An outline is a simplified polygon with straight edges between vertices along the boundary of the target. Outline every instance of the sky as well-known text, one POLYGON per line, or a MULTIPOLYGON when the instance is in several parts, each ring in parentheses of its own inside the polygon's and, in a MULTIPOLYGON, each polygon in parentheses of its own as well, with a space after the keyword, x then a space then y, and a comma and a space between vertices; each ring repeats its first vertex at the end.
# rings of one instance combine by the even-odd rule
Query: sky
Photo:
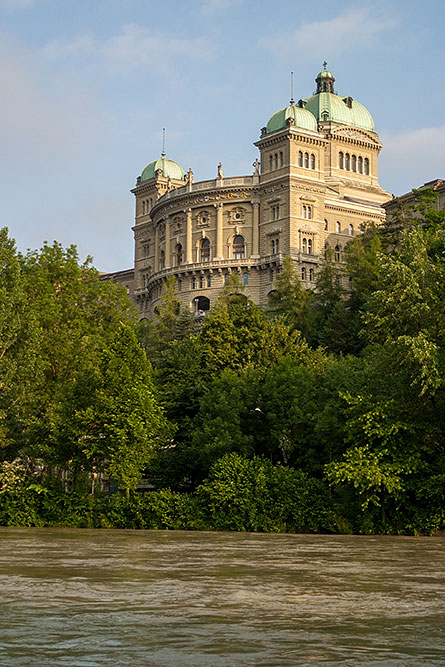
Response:
POLYGON ((389 0, 372 2, 319 0, 315 3, 298 0, 168 0, 0 0, 0 226, 7 226, 20 251, 39 249, 45 241, 77 246, 82 260, 90 255, 99 271, 117 271, 133 266, 134 197, 130 192, 145 165, 159 157, 162 150, 162 128, 166 128, 166 157, 178 161, 186 172, 191 166, 197 181, 216 177, 217 163, 222 162, 225 176, 252 174, 260 130, 274 112, 286 106, 290 97, 290 71, 294 72, 294 99, 311 96, 315 88, 314 80, 325 59, 336 80, 337 93, 357 99, 370 110, 383 146, 379 162, 379 183, 392 194, 400 195, 434 178, 445 178, 445 86, 443 82, 445 6, 444 0, 389 0))

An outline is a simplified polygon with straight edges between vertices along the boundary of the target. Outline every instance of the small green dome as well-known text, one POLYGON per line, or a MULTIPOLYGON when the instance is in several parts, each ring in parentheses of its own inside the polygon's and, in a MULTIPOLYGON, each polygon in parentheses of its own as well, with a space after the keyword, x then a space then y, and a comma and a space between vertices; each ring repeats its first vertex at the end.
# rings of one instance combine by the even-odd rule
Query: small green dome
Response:
POLYGON ((316 80, 320 78, 327 78, 334 79, 333 74, 325 69, 321 71, 317 74, 316 80))
POLYGON ((148 164, 141 173, 141 182, 154 178, 156 175, 156 171, 161 170, 164 177, 179 180, 185 180, 185 175, 183 170, 179 164, 174 161, 167 159, 164 154, 159 159, 148 164))
MULTIPOLYGON (((373 119, 370 113, 363 105, 349 97, 345 97, 329 92, 319 92, 306 100, 305 109, 311 112, 318 122, 334 122, 343 125, 357 127, 374 132, 375 128, 373 119)), ((321 74, 327 73, 323 71, 321 74)))
POLYGON ((278 111, 272 115, 267 124, 265 132, 270 133, 287 127, 287 120, 292 117, 295 127, 316 132, 317 130, 317 124, 314 115, 305 109, 293 104, 278 111))

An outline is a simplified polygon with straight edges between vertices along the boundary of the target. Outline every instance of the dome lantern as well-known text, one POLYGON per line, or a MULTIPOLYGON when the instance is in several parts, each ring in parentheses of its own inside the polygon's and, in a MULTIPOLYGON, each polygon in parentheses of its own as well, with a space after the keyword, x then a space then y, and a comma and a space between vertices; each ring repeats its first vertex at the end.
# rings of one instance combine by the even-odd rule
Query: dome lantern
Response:
POLYGON ((326 60, 323 63, 323 69, 317 76, 315 80, 317 85, 316 94, 322 93, 323 92, 334 93, 334 85, 335 79, 332 73, 326 70, 327 64, 326 60))

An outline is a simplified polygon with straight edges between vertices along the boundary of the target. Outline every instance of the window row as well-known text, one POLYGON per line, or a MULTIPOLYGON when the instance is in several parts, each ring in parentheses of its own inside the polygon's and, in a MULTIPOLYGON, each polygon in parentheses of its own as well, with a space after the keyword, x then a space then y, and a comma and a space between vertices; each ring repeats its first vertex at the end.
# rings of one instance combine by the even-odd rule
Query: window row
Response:
POLYGON ((276 220, 279 219, 280 215, 280 206, 278 205, 276 205, 271 207, 272 220, 276 220))
POLYGON ((308 219, 313 219, 313 207, 310 205, 302 205, 302 217, 308 219))
POLYGON ((305 254, 313 254, 313 240, 310 238, 303 238, 302 241, 302 252, 305 254))
POLYGON ((277 239, 272 239, 271 243, 272 253, 272 254, 276 254, 279 253, 280 250, 279 245, 279 238, 275 238, 277 239))
POLYGON ((269 169, 271 172, 274 168, 277 169, 280 167, 283 167, 284 163, 284 158, 282 150, 278 153, 272 154, 269 155, 269 169))
POLYGON ((298 166, 301 167, 315 169, 316 167, 316 158, 314 154, 306 152, 298 151, 298 166))
MULTIPOLYGON (((231 245, 233 259, 242 259, 246 257, 246 244, 243 236, 238 235, 235 236, 231 245)), ((210 262, 210 257, 211 246, 209 238, 203 238, 199 244, 197 260, 199 262, 210 262)), ((175 245, 173 258, 175 267, 182 264, 184 260, 183 245, 179 243, 175 245)), ((161 249, 159 259, 159 270, 165 269, 165 251, 161 249)))
POLYGON ((154 203, 154 199, 152 198, 148 198, 150 199, 143 200, 142 203, 142 215, 148 214, 148 213, 151 209, 152 208, 154 203))
MULTIPOLYGON (((347 232, 349 236, 353 236, 354 234, 354 226, 350 223, 347 228, 347 232)), ((335 226, 335 233, 341 233, 341 223, 338 221, 336 221, 335 226)), ((327 220, 325 218, 324 223, 324 231, 329 231, 329 225, 327 220)))
POLYGON ((314 269, 310 267, 308 271, 306 267, 302 267, 301 272, 301 277, 302 281, 306 281, 308 278, 310 282, 314 282, 314 276, 315 278, 314 269))
POLYGON ((369 175, 369 158, 362 158, 362 156, 351 155, 348 153, 343 153, 341 150, 339 153, 339 169, 342 169, 355 172, 362 174, 369 175))

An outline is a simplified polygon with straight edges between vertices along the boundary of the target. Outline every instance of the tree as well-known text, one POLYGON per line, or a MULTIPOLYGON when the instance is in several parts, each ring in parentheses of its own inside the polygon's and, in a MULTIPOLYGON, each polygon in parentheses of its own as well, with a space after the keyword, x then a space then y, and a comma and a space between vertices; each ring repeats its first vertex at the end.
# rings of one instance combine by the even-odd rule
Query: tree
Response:
POLYGON ((312 293, 308 290, 304 289, 290 256, 286 256, 281 270, 277 275, 275 284, 275 288, 270 295, 269 300, 269 304, 275 317, 280 316, 283 320, 291 329, 300 331, 307 340, 312 340, 314 323, 313 318, 313 311, 311 307, 312 297, 312 293))
POLYGON ((139 325, 139 337, 143 345, 152 364, 156 367, 160 362, 160 357, 171 341, 185 337, 193 332, 193 316, 189 309, 182 306, 178 298, 177 291, 177 283, 174 276, 169 276, 163 286, 163 291, 160 302, 152 319, 143 321, 139 325))
POLYGON ((71 442, 61 442, 58 436, 60 418, 66 400, 79 373, 93 372, 104 349, 108 346, 121 322, 133 322, 136 314, 123 289, 108 281, 101 281, 98 272, 92 268, 90 258, 80 265, 76 247, 65 249, 55 242, 52 246, 45 244, 40 251, 29 252, 25 257, 20 258, 20 274, 28 304, 26 310, 27 316, 35 321, 39 337, 38 344, 34 350, 39 362, 40 375, 32 377, 31 403, 28 408, 28 417, 17 436, 17 444, 29 455, 43 458, 47 464, 63 464, 71 458, 71 442))
POLYGON ((42 370, 37 350, 42 341, 37 325, 35 315, 30 308, 24 283, 21 274, 20 259, 13 239, 9 238, 7 229, 3 227, 0 231, 0 300, 1 304, 0 315, 0 448, 4 448, 4 455, 14 458, 14 453, 17 452, 16 442, 20 435, 29 416, 35 384, 39 380, 42 370))
POLYGON ((105 469, 119 484, 129 497, 130 491, 135 489, 144 471, 150 463, 156 450, 170 442, 173 432, 155 399, 151 368, 137 340, 133 326, 122 324, 100 354, 96 368, 80 374, 76 379, 70 402, 70 410, 65 411, 64 418, 60 425, 61 437, 69 436, 77 441, 78 457, 84 455, 88 461, 106 465, 105 469))

